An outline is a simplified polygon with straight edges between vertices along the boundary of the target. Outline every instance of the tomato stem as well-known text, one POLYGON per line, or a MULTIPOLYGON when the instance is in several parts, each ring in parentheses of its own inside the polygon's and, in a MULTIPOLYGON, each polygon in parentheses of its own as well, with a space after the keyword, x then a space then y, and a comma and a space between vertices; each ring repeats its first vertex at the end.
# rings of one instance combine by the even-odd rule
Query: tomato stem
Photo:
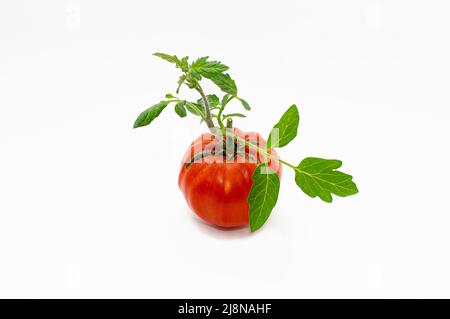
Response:
POLYGON ((195 88, 199 93, 200 94, 204 104, 205 114, 205 122, 211 132, 211 133, 216 134, 216 128, 212 119, 209 102, 202 88, 198 82, 195 88))
POLYGON ((221 115, 217 116, 217 121, 222 132, 224 135, 224 133, 226 129, 225 125, 223 123, 222 118, 221 120, 220 116, 221 115))
POLYGON ((285 161, 278 157, 271 154, 267 152, 263 149, 257 146, 238 136, 232 133, 229 134, 232 134, 238 140, 242 141, 245 145, 252 148, 256 150, 260 153, 267 157, 277 161, 285 165, 294 169, 294 170, 298 170, 298 168, 292 164, 285 161))

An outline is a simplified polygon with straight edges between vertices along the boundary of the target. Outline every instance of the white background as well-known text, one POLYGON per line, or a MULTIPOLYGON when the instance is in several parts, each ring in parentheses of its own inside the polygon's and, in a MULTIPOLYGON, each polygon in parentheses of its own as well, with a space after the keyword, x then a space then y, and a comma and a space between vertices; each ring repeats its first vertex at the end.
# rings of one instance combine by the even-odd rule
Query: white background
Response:
MULTIPOLYGON (((9 1, 0 3, 0 297, 297 297, 450 297, 449 123, 450 82, 449 5, 447 1, 50 1, 9 1), (280 152, 284 159, 296 163, 307 156, 343 159, 343 170, 353 174, 361 193, 329 204, 307 197, 295 185, 292 172, 285 168, 279 201, 267 225, 254 235, 245 230, 222 231, 201 223, 188 208, 177 186, 178 167, 186 147, 205 129, 192 117, 180 120, 169 108, 151 126, 134 131, 131 126, 139 113, 175 89, 178 69, 150 55, 158 51, 197 57, 207 55, 227 63, 243 97, 254 106, 249 118, 236 122, 244 130, 256 130, 266 135, 287 107, 296 102, 302 115, 298 139, 280 152)), ((190 92, 182 90, 182 96, 198 98, 190 92)))

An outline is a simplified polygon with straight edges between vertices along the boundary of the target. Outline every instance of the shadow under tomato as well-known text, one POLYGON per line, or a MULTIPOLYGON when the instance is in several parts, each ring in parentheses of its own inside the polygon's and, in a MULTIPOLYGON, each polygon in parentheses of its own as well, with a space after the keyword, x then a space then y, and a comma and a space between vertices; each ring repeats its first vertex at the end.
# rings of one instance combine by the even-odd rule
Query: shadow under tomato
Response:
POLYGON ((245 226, 228 228, 217 226, 210 224, 204 221, 197 216, 191 211, 187 209, 187 213, 191 215, 191 221, 200 231, 216 238, 223 239, 230 239, 250 237, 251 233, 248 227, 249 226, 245 226))

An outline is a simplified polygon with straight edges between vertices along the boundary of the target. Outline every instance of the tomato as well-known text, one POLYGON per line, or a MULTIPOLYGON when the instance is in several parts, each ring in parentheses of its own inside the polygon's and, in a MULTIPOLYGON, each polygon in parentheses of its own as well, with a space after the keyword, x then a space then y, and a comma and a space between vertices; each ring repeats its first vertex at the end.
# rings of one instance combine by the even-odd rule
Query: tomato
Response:
MULTIPOLYGON (((248 213, 249 209, 247 198, 253 183, 252 176, 257 166, 264 161, 263 155, 248 146, 227 160, 220 151, 211 151, 215 145, 221 144, 220 138, 206 132, 196 139, 191 145, 184 156, 181 166, 178 183, 181 190, 184 195, 189 206, 197 215, 207 222, 220 227, 235 227, 248 225, 249 219, 248 213)), ((257 133, 246 133, 234 127, 233 133, 237 136, 259 146, 265 150, 266 141, 257 133)), ((278 161, 269 159, 267 162, 270 169, 276 172, 281 179, 282 167, 278 161)), ((273 149, 265 151, 277 157, 277 153, 273 149)))

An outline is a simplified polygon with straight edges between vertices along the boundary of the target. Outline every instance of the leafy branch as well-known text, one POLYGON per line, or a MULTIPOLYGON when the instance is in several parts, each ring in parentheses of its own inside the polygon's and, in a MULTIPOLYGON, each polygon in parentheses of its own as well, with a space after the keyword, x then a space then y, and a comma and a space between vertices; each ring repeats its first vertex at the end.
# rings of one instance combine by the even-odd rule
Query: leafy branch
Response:
POLYGON ((144 111, 138 118, 134 125, 135 128, 150 124, 165 108, 160 106, 161 103, 168 104, 175 102, 175 111, 181 117, 187 116, 185 110, 194 115, 198 116, 205 122, 209 129, 213 134, 217 134, 218 128, 223 134, 226 128, 224 122, 235 117, 246 117, 242 113, 236 113, 224 114, 225 107, 231 100, 236 99, 240 101, 242 105, 246 110, 250 110, 249 104, 243 99, 239 97, 235 81, 225 72, 230 68, 218 61, 212 61, 207 57, 200 57, 189 64, 189 57, 184 57, 180 59, 175 55, 171 55, 163 53, 155 53, 154 55, 164 60, 173 64, 183 73, 179 78, 176 93, 178 94, 183 85, 198 92, 201 98, 195 102, 182 100, 171 94, 165 96, 171 100, 162 101, 144 111), (215 95, 206 95, 200 83, 203 78, 210 80, 225 94, 221 100, 215 95))

